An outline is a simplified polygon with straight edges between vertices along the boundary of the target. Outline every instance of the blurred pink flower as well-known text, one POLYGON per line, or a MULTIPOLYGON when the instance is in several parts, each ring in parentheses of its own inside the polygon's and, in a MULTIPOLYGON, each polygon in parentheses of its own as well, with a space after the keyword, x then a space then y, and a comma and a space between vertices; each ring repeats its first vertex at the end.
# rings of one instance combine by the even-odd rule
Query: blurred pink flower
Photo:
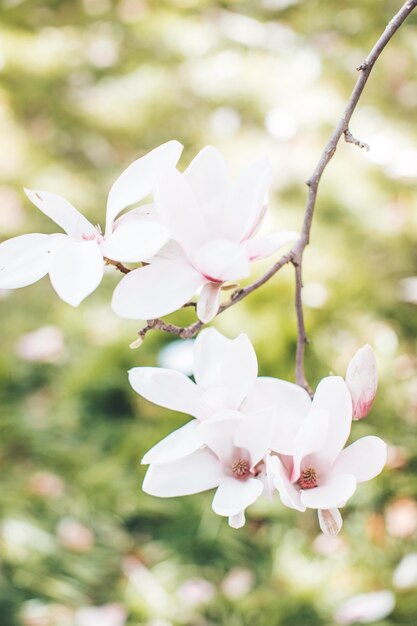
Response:
POLYGON ((188 606, 192 607, 207 603, 211 601, 215 594, 215 589, 213 584, 206 580, 201 578, 192 578, 187 580, 182 584, 180 586, 177 593, 181 600, 188 606))
POLYGON ((351 360, 348 365, 346 376, 346 383, 352 398, 353 410, 353 419, 362 419, 368 415, 371 409, 376 394, 378 382, 377 367, 375 356, 371 347, 367 344, 359 349, 351 360))
POLYGON ((27 361, 50 363, 57 363, 61 361, 64 355, 64 340, 61 332, 57 327, 49 326, 43 326, 33 331, 21 336, 16 345, 16 354, 23 359, 27 361))
POLYGON ((243 597, 249 593, 253 587, 255 582, 255 578, 253 572, 248 569, 240 568, 234 568, 228 572, 221 584, 221 589, 225 597, 231 600, 235 600, 243 597))
POLYGON ((95 542, 94 536, 90 529, 83 525, 78 521, 71 518, 64 518, 59 523, 57 527, 57 535, 62 545, 66 547, 66 548, 75 552, 87 552, 92 548, 95 542))
POLYGON ((201 288, 196 314, 204 322, 210 321, 217 313, 220 303, 221 288, 225 282, 239 280, 250 275, 250 262, 269 256, 287 243, 297 241, 298 235, 292 232, 282 231, 263 238, 254 239, 264 217, 266 206, 266 197, 271 178, 269 162, 263 159, 256 161, 245 170, 236 181, 232 182, 224 158, 217 149, 207 145, 195 158, 183 174, 172 168, 166 171, 158 178, 155 189, 155 201, 156 211, 167 228, 173 242, 167 251, 150 260, 150 265, 133 271, 124 277, 115 290, 113 298, 113 309, 119 316, 130 319, 148 319, 163 316, 180 308, 201 288))
POLYGON ((383 619, 389 615, 393 610, 395 606, 395 596, 391 591, 385 590, 375 592, 362 594, 354 596, 346 601, 335 611, 334 618, 338 624, 347 625, 359 623, 372 623, 383 619))
POLYGON ((392 537, 405 538, 413 536, 417 530, 417 502, 410 498, 398 498, 387 507, 385 513, 386 525, 387 531, 392 537))
POLYGON ((58 476, 50 472, 37 472, 30 477, 29 484, 29 488, 32 493, 36 495, 48 498, 58 498, 64 493, 64 483, 58 476))
POLYGON ((75 626, 124 626, 127 620, 127 611, 123 605, 116 603, 112 603, 97 607, 83 607, 77 610, 75 618, 75 626))

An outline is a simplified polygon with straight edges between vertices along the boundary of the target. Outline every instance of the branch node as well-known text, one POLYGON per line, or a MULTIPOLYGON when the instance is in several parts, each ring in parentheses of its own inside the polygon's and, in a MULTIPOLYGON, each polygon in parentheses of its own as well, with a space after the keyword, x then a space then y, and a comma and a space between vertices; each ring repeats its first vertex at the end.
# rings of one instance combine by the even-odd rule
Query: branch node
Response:
POLYGON ((369 67, 369 63, 366 61, 362 62, 356 69, 359 73, 359 71, 366 71, 369 67))
POLYGON ((354 136, 349 129, 350 128, 348 128, 343 131, 344 137, 346 143, 351 143, 357 146, 361 149, 365 149, 367 151, 371 150, 370 149, 370 145, 366 143, 361 141, 354 137, 354 136))

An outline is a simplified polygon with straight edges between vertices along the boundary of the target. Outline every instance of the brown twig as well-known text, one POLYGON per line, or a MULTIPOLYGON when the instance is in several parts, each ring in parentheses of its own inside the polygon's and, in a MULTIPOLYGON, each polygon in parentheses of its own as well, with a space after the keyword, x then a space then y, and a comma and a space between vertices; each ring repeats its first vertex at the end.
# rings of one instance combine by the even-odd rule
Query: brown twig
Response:
MULTIPOLYGON (((357 68, 361 73, 354 87, 341 118, 326 145, 312 174, 306 183, 309 189, 306 203, 300 240, 294 245, 290 252, 284 255, 259 279, 244 288, 237 289, 231 294, 230 299, 219 308, 218 315, 246 297, 265 283, 285 265, 292 263, 295 269, 295 304, 297 319, 296 378, 296 382, 311 393, 304 371, 304 358, 305 346, 308 342, 305 327, 302 299, 302 264, 304 251, 309 243, 312 223, 320 180, 325 169, 334 155, 341 136, 344 135, 345 140, 362 148, 369 149, 368 145, 356 139, 352 134, 349 128, 349 124, 374 65, 383 50, 393 36, 417 5, 417 0, 410 0, 405 2, 399 11, 391 20, 363 63, 357 68)), ((182 327, 167 323, 160 319, 148 320, 146 326, 139 331, 139 336, 142 340, 150 330, 156 329, 176 335, 182 338, 190 338, 196 335, 204 324, 200 320, 188 326, 182 327)))
POLYGON ((124 264, 118 261, 115 261, 106 257, 104 259, 106 265, 110 265, 115 267, 116 268, 121 272, 124 274, 128 274, 130 271, 130 269, 123 265, 124 264))

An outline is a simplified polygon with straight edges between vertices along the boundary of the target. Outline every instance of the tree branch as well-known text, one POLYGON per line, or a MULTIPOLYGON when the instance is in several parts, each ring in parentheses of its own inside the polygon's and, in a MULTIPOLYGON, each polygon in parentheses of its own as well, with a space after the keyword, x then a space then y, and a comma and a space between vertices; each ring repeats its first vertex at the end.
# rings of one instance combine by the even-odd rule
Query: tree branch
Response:
MULTIPOLYGON (((382 34, 364 61, 357 69, 360 75, 353 89, 342 116, 327 143, 311 176, 306 183, 308 187, 308 191, 300 240, 293 246, 290 252, 284 255, 259 279, 244 288, 239 288, 232 293, 229 300, 219 308, 217 316, 246 297, 264 284, 282 268, 289 263, 293 264, 295 271, 295 304, 297 319, 296 377, 296 382, 311 393, 304 371, 304 360, 305 346, 308 342, 305 329, 302 301, 302 266, 304 250, 309 243, 312 223, 320 180, 324 171, 334 155, 342 134, 346 141, 362 148, 369 149, 368 145, 354 137, 349 128, 349 124, 374 65, 385 47, 393 36, 417 5, 417 0, 408 0, 390 21, 382 34)), ((182 327, 167 323, 160 319, 148 320, 146 326, 138 332, 140 342, 134 342, 135 347, 142 342, 148 331, 156 329, 173 334, 181 338, 190 338, 196 335, 204 324, 199 320, 188 326, 182 327)))

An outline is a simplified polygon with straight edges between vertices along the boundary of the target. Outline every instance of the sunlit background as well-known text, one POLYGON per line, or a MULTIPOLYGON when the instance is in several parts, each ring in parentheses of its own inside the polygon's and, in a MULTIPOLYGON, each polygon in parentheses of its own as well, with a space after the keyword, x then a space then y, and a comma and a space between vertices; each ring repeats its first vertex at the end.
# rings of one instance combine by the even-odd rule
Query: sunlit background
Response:
MULTIPOLYGON (((382 436, 390 443, 388 467, 378 479, 360 487, 344 513, 344 528, 337 538, 320 536, 314 511, 299 514, 283 508, 278 501, 260 501, 250 509, 246 528, 236 532, 211 511, 211 494, 163 501, 141 494, 141 456, 155 442, 188 419, 141 400, 128 386, 126 371, 134 365, 159 364, 188 371, 191 346, 154 332, 139 350, 128 349, 141 324, 117 319, 108 305, 118 277, 110 267, 102 287, 75 310, 58 299, 46 279, 26 289, 1 293, 0 419, 0 620, 1 626, 328 626, 369 622, 384 626, 417 624, 417 344, 417 15, 412 15, 380 59, 354 117, 350 130, 372 147, 368 153, 351 145, 340 145, 321 185, 311 244, 305 256, 304 304, 310 340, 305 360, 311 386, 329 372, 343 375, 356 348, 369 341, 376 353, 380 372, 380 392, 370 417, 353 427, 354 439, 367 433, 382 436)), ((132 160, 173 137, 186 145, 181 168, 208 142, 223 150, 234 172, 256 156, 269 155, 275 173, 266 227, 300 228, 308 178, 357 78, 356 69, 401 1, 260 0, 256 2, 201 0, 2 0, 0 34, 0 240, 28 232, 55 232, 55 226, 24 197, 23 187, 45 189, 64 195, 93 221, 103 224, 106 196, 112 181, 132 160)), ((257 349, 261 373, 293 380, 296 333, 291 268, 286 268, 267 285, 214 322, 229 337, 246 331, 257 349)), ((170 317, 181 324, 194 320, 192 310, 170 317)), ((258 274, 267 268, 266 262, 255 267, 258 274)))

